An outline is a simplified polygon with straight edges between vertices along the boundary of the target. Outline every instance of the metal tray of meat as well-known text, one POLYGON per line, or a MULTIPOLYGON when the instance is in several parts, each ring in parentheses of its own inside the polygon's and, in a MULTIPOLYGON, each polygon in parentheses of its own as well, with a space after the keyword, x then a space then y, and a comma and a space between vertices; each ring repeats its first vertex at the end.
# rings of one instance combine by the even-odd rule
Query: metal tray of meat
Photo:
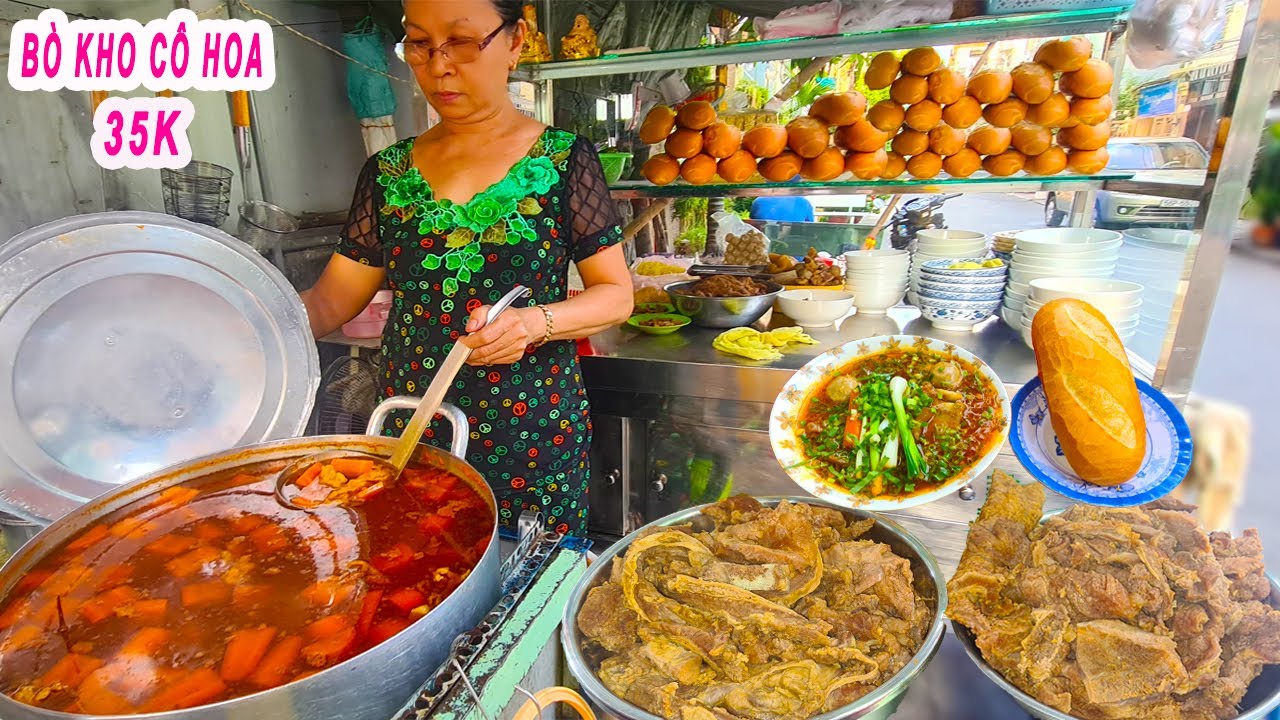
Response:
POLYGON ((163 214, 140 212, 112 212, 68 217, 23 232, 0 246, 0 509, 36 521, 52 521, 107 489, 178 462, 239 446, 300 435, 309 417, 319 379, 318 355, 301 299, 281 274, 251 247, 216 229, 163 214))

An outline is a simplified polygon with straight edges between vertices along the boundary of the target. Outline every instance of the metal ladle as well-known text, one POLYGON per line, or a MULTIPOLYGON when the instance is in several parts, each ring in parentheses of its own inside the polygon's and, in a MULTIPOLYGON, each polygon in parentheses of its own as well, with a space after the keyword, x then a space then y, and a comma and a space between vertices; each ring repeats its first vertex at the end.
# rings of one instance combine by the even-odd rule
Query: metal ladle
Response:
MULTIPOLYGON (((288 509, 306 510, 285 497, 284 489, 292 484, 313 465, 343 458, 372 460, 375 468, 384 470, 389 476, 384 482, 388 487, 396 481, 406 466, 430 421, 439 409, 448 389, 472 352, 470 347, 458 340, 453 346, 430 383, 389 458, 352 450, 332 450, 312 454, 294 461, 277 476, 274 491, 277 502, 288 509)), ((530 294, 530 288, 517 285, 489 309, 483 327, 490 324, 516 301, 530 294)))

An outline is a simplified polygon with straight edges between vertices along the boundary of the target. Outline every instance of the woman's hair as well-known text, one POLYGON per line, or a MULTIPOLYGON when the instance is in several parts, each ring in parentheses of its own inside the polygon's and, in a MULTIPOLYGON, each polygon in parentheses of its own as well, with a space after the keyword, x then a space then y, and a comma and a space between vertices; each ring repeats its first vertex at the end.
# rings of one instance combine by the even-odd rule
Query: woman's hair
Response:
POLYGON ((510 29, 514 27, 523 16, 523 10, 524 0, 491 0, 492 4, 499 15, 503 23, 502 27, 506 29, 510 29))

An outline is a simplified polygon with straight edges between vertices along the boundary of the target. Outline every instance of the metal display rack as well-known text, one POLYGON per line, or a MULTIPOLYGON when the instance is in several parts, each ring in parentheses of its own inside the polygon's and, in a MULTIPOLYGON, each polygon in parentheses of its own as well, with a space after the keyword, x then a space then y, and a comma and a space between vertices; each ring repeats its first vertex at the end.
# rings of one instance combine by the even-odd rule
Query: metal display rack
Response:
MULTIPOLYGON (((777 185, 763 184, 653 185, 642 182, 620 182, 611 187, 616 200, 669 197, 750 197, 792 194, 902 193, 1075 191, 1068 223, 1076 228, 1091 225, 1095 192, 1101 189, 1199 201, 1195 228, 1201 239, 1188 252, 1193 256, 1178 291, 1163 348, 1156 362, 1137 361, 1138 370, 1179 404, 1186 401, 1238 214, 1244 201, 1265 108, 1274 89, 1276 61, 1280 61, 1280 0, 1251 0, 1223 111, 1232 120, 1219 171, 1107 172, 1092 176, 992 177, 982 173, 963 179, 864 181, 777 185)), ((980 17, 879 31, 742 43, 673 50, 607 54, 597 58, 523 65, 513 79, 534 83, 536 115, 545 122, 552 118, 554 80, 778 60, 804 59, 924 46, 1099 33, 1105 34, 1103 57, 1119 72, 1123 68, 1127 10, 1125 6, 980 17)), ((542 0, 538 5, 542 27, 552 28, 553 2, 542 0)), ((1029 378, 1007 378, 1018 385, 1029 378)))

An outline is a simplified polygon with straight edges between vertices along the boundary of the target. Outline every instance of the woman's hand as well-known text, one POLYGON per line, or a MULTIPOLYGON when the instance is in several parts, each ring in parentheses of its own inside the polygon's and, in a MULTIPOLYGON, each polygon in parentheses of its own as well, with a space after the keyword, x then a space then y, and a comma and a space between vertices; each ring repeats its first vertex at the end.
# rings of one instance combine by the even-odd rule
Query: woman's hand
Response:
POLYGON ((465 330, 470 333, 459 340, 473 349, 467 363, 474 366, 505 365, 511 364, 522 358, 527 347, 545 335, 545 317, 539 308, 514 308, 502 313, 491 325, 482 326, 490 306, 480 306, 471 315, 465 330))

